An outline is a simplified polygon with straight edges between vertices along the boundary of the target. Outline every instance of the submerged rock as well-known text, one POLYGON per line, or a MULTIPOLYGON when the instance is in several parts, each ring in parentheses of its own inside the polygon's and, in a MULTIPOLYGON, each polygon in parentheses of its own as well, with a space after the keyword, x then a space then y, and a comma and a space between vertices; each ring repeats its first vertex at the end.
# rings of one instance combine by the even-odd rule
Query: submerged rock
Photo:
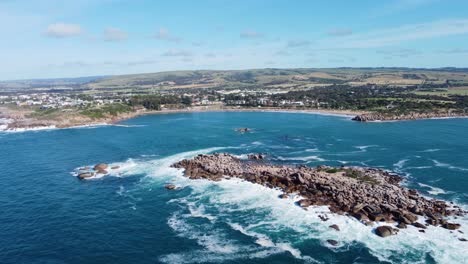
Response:
POLYGON ((428 228, 426 226, 418 222, 414 222, 416 223, 412 223, 412 225, 418 228, 424 229, 428 228))
POLYGON ((401 222, 396 226, 401 229, 406 229, 407 227, 407 225, 405 223, 401 222))
POLYGON ((250 154, 248 155, 248 159, 253 160, 264 160, 266 156, 265 154, 259 153, 257 154, 250 154))
POLYGON ((306 199, 303 199, 297 202, 297 204, 301 207, 307 207, 313 204, 312 203, 310 200, 306 199))
POLYGON ((336 231, 340 231, 340 229, 338 225, 334 224, 332 225, 329 226, 329 227, 336 230, 336 231))
POLYGON ((84 173, 82 173, 78 174, 78 178, 81 179, 83 179, 90 178, 94 176, 94 173, 88 172, 84 173))
POLYGON ((172 190, 176 189, 176 186, 173 184, 167 184, 169 185, 165 185, 165 188, 168 190, 172 190))
POLYGON ((443 227, 450 230, 454 230, 459 229, 461 225, 460 224, 450 223, 446 223, 441 226, 443 227))
POLYGON ((249 132, 252 130, 249 128, 238 128, 234 130, 238 131, 236 132, 243 133, 249 132))
POLYGON ((395 229, 389 226, 378 226, 375 231, 377 235, 381 237, 385 237, 397 234, 398 231, 395 229))
POLYGON ((108 164, 102 163, 98 163, 100 164, 96 164, 93 168, 93 170, 98 171, 102 171, 107 169, 108 168, 108 164))
POLYGON ((116 170, 114 169, 119 169, 121 167, 119 166, 112 166, 111 169, 116 170))
POLYGON ((338 245, 338 241, 330 239, 326 241, 331 245, 334 246, 338 245))

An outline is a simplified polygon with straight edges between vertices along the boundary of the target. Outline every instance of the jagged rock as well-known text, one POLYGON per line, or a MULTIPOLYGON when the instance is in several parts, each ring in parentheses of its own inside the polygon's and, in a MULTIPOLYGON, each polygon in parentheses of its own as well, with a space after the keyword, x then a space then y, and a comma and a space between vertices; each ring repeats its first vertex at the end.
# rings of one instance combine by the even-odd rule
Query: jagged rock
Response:
POLYGON ((436 219, 434 219, 428 218, 430 219, 426 219, 426 223, 430 224, 431 225, 437 226, 439 223, 440 222, 436 219))
POLYGON ((176 186, 173 184, 167 184, 169 185, 165 185, 165 188, 168 190, 172 190, 176 189, 176 186))
POLYGON ((334 246, 338 245, 338 241, 330 239, 326 241, 331 245, 334 246))
POLYGON ((286 194, 282 194, 278 196, 280 197, 279 198, 283 199, 287 199, 289 196, 286 194))
POLYGON ((446 223, 441 226, 443 227, 450 230, 455 230, 459 228, 460 228, 460 224, 452 223, 446 223))
POLYGON ((242 133, 250 132, 252 130, 249 128, 237 128, 236 131, 242 133))
POLYGON ((327 206, 331 212, 339 214, 347 214, 356 218, 362 222, 372 225, 372 221, 399 222, 399 227, 403 228, 407 225, 411 224, 419 228, 426 228, 423 224, 416 222, 419 216, 430 224, 444 225, 448 228, 456 228, 456 224, 449 224, 443 218, 447 216, 462 216, 467 213, 460 208, 455 208, 442 201, 433 199, 429 200, 418 194, 417 190, 409 190, 399 185, 402 178, 396 174, 373 168, 343 166, 338 168, 327 166, 320 166, 313 168, 306 166, 292 166, 268 164, 267 162, 254 162, 247 160, 243 160, 226 153, 218 153, 209 155, 199 155, 192 159, 179 161, 171 167, 184 169, 184 175, 192 179, 205 179, 217 181, 227 177, 237 178, 267 187, 280 189, 283 193, 279 198, 286 198, 288 194, 296 193, 304 198, 296 203, 305 209, 310 205, 327 206))
POLYGON ((355 116, 352 120, 362 122, 382 121, 405 120, 409 120, 426 119, 430 118, 451 117, 465 117, 468 115, 465 113, 449 113, 451 112, 439 113, 434 112, 432 113, 412 113, 397 115, 388 113, 388 114, 377 113, 373 113, 363 114, 355 116))
POLYGON ((80 173, 78 176, 79 179, 84 179, 89 178, 94 176, 94 173, 88 172, 86 173, 80 173))
POLYGON ((395 229, 389 226, 380 226, 375 229, 376 234, 381 237, 385 237, 389 236, 394 235, 398 232, 395 229))
POLYGON ((357 213, 353 215, 354 217, 360 221, 368 221, 370 220, 368 216, 366 214, 362 213, 357 213))
POLYGON ((336 230, 336 231, 340 231, 340 229, 338 225, 334 224, 332 225, 329 226, 329 227, 336 230))
POLYGON ((405 223, 401 222, 396 226, 401 229, 406 229, 407 227, 407 225, 405 223))
POLYGON ((418 222, 414 222, 413 224, 412 222, 412 225, 418 228, 424 229, 428 228, 426 226, 418 222))
POLYGON ((93 169, 93 170, 98 171, 106 170, 108 167, 108 165, 104 163, 100 163, 96 165, 95 165, 93 169))
POLYGON ((324 220, 324 222, 329 220, 329 218, 325 216, 321 215, 319 215, 319 217, 323 222, 324 220))
POLYGON ((297 204, 301 207, 307 207, 313 204, 312 203, 310 200, 306 199, 303 199, 297 202, 297 204))
POLYGON ((248 157, 248 159, 253 160, 264 160, 266 158, 265 154, 259 153, 257 154, 250 154, 246 157, 248 157))

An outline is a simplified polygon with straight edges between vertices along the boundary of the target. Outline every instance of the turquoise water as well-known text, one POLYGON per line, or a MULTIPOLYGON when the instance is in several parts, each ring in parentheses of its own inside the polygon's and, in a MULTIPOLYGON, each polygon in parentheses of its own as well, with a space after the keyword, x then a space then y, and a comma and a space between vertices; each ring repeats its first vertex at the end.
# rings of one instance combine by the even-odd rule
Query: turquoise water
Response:
POLYGON ((405 185, 419 190, 425 195, 454 202, 465 207, 468 203, 468 119, 425 120, 408 122, 366 123, 353 122, 344 117, 286 113, 189 113, 146 116, 122 122, 120 126, 109 126, 0 134, 0 263, 7 263, 301 263, 468 263, 467 243, 457 239, 468 236, 467 219, 453 219, 463 224, 462 231, 466 234, 430 227, 424 235, 411 226, 396 236, 383 239, 372 234, 372 229, 344 216, 328 215, 331 219, 323 223, 317 216, 328 212, 324 207, 305 211, 293 205, 295 198, 283 200, 277 198, 279 192, 241 181, 227 180, 219 182, 191 181, 182 176, 180 171, 168 167, 174 162, 200 153, 227 152, 242 156, 249 153, 266 152, 275 163, 318 165, 322 164, 370 166, 393 170, 405 176, 405 185), (122 166, 103 178, 81 181, 72 175, 76 168, 102 162, 122 166), (253 133, 239 134, 233 130, 239 127, 253 127, 253 133), (176 191, 167 191, 163 186, 172 182, 181 188, 176 191), (331 247, 326 242, 327 238, 339 241, 338 247, 331 247), (327 227, 332 224, 339 224, 340 233, 327 227))

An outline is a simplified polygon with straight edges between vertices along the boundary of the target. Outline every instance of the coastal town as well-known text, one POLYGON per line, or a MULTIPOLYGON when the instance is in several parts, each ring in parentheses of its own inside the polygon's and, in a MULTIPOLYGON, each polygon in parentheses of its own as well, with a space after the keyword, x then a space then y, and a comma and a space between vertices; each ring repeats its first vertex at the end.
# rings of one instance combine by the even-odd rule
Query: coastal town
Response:
POLYGON ((47 84, 42 81, 34 86, 32 81, 25 83, 0 82, 0 121, 4 130, 10 130, 52 127, 66 127, 115 122, 142 114, 181 111, 299 111, 341 113, 348 114, 354 120, 364 122, 394 120, 407 120, 448 117, 464 117, 468 115, 468 71, 453 71, 447 70, 433 71, 384 69, 379 71, 362 69, 360 74, 337 69, 333 71, 321 72, 314 70, 283 70, 231 72, 180 72, 126 77, 105 77, 82 83, 70 83, 66 85, 53 79, 47 84))

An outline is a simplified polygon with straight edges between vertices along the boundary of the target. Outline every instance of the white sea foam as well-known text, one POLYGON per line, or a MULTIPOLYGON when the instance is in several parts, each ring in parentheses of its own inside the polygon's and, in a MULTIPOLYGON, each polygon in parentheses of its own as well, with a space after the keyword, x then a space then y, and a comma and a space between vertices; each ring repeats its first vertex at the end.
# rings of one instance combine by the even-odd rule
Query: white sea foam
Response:
MULTIPOLYGON (((168 223, 177 235, 189 239, 195 240, 202 249, 165 255, 160 258, 161 262, 174 263, 221 262, 230 260, 263 258, 273 254, 285 252, 296 258, 306 259, 311 262, 316 262, 298 249, 298 245, 310 240, 325 241, 330 238, 339 241, 339 246, 331 250, 346 251, 350 245, 358 243, 368 248, 369 252, 380 260, 396 263, 413 263, 423 260, 428 253, 439 263, 463 263, 468 256, 464 242, 457 240, 465 235, 438 227, 429 226, 425 233, 421 233, 413 226, 404 229, 396 236, 381 238, 373 234, 373 227, 366 226, 351 217, 332 214, 327 207, 314 207, 304 210, 293 203, 301 197, 293 196, 288 199, 278 199, 280 191, 237 179, 223 180, 219 182, 204 180, 191 180, 183 176, 181 170, 169 167, 175 162, 202 153, 212 152, 223 148, 211 148, 202 150, 181 153, 164 158, 148 161, 133 161, 136 165, 122 166, 123 175, 144 174, 160 187, 169 180, 178 186, 190 188, 191 192, 186 196, 172 201, 185 208, 185 212, 177 211, 168 219, 168 223), (252 238, 251 244, 238 240, 218 224, 224 222, 232 228, 252 238), (339 233, 327 226, 336 224, 342 229, 339 233), (326 222, 320 220, 319 215, 326 215, 331 219, 326 222), (202 224, 191 219, 204 219, 202 224)), ((468 233, 468 217, 449 220, 462 224, 461 231, 468 233)))
POLYGON ((305 149, 306 152, 322 152, 317 148, 308 148, 310 149, 305 149))
POLYGON ((377 145, 364 145, 362 146, 354 146, 354 148, 356 148, 360 150, 362 152, 366 152, 368 148, 377 147, 379 146, 377 145))
POLYGON ((463 171, 468 171, 468 168, 460 167, 451 165, 451 164, 440 162, 436 160, 432 159, 433 162, 436 167, 440 167, 447 168, 452 170, 463 171))
POLYGON ((397 163, 393 164, 394 166, 395 167, 401 170, 405 164, 408 160, 409 159, 402 159, 401 161, 400 159, 397 163))
MULTIPOLYGON (((176 162, 186 158, 190 158, 199 154, 203 154, 225 149, 234 148, 236 147, 212 147, 214 148, 209 148, 180 153, 160 159, 148 160, 133 159, 131 158, 123 162, 119 162, 109 163, 108 174, 96 174, 95 176, 85 179, 88 180, 98 179, 105 176, 124 177, 134 175, 144 175, 156 177, 160 176, 165 178, 173 176, 180 176, 181 174, 179 170, 169 167, 176 162), (110 169, 113 167, 118 167, 118 169, 110 169)), ((80 168, 87 167, 91 167, 94 165, 88 164, 88 165, 77 167, 71 174, 74 176, 78 176, 78 174, 86 171, 80 170, 80 168)))
POLYGON ((296 258, 300 259, 304 259, 301 252, 297 249, 292 246, 288 243, 276 243, 271 240, 268 236, 251 231, 246 230, 245 228, 240 225, 236 223, 228 223, 233 229, 238 231, 245 235, 256 238, 255 244, 256 243, 262 247, 273 248, 277 248, 283 251, 287 251, 288 252, 296 258))
POLYGON ((31 127, 23 128, 8 128, 8 123, 0 123, 0 132, 15 133, 23 132, 38 131, 43 131, 61 129, 91 129, 100 127, 105 126, 126 127, 126 128, 135 127, 142 127, 145 125, 128 125, 120 124, 98 123, 82 125, 79 125, 61 128, 54 126, 56 125, 44 126, 31 127))
POLYGON ((429 189, 428 193, 433 195, 446 194, 446 191, 440 188, 434 187, 426 184, 418 183, 419 186, 429 189))
POLYGON ((41 126, 37 127, 19 128, 9 128, 5 127, 3 131, 3 132, 10 133, 16 133, 32 131, 40 131, 57 129, 58 128, 54 125, 50 125, 52 126, 41 126))
POLYGON ((406 169, 419 169, 417 170, 424 169, 430 169, 434 167, 430 166, 412 166, 410 167, 406 167, 406 169))
POLYGON ((120 127, 130 128, 139 127, 146 127, 146 125, 134 125, 118 124, 114 124, 111 126, 120 127))
POLYGON ((424 150, 419 152, 436 152, 442 150, 440 149, 428 149, 424 150))
POLYGON ((311 155, 313 156, 294 157, 288 157, 278 156, 276 157, 280 160, 287 161, 326 161, 326 159, 324 159, 316 155, 311 155))
MULTIPOLYGON (((398 252, 409 257, 419 252, 421 258, 426 251, 431 252, 436 260, 450 260, 455 262, 464 258, 467 254, 462 250, 463 242, 457 240, 457 235, 439 227, 429 227, 425 234, 421 234, 416 228, 411 227, 406 230, 402 230, 398 236, 383 239, 371 233, 372 228, 363 225, 357 221, 345 216, 332 215, 326 207, 315 207, 306 211, 294 205, 294 201, 299 198, 282 200, 277 198, 279 191, 270 189, 257 185, 236 180, 220 181, 222 190, 216 193, 209 193, 211 203, 218 204, 220 213, 232 213, 242 211, 248 212, 251 210, 260 212, 264 210, 270 212, 262 220, 254 219, 244 229, 253 229, 260 230, 267 234, 269 230, 286 230, 291 229, 301 235, 284 238, 290 242, 307 239, 334 239, 343 244, 350 244, 358 241, 365 244, 373 254, 382 259, 392 260, 392 252, 398 252), (338 224, 343 231, 336 232, 327 227, 333 223, 338 224), (318 218, 319 214, 327 214, 331 221, 324 223, 318 218), (453 245, 447 245, 446 241, 453 241, 453 245)), ((467 219, 458 219, 464 223, 463 228, 466 229, 467 219)), ((267 239, 262 242, 271 244, 267 239)), ((281 242, 271 241, 276 244, 281 242)))

